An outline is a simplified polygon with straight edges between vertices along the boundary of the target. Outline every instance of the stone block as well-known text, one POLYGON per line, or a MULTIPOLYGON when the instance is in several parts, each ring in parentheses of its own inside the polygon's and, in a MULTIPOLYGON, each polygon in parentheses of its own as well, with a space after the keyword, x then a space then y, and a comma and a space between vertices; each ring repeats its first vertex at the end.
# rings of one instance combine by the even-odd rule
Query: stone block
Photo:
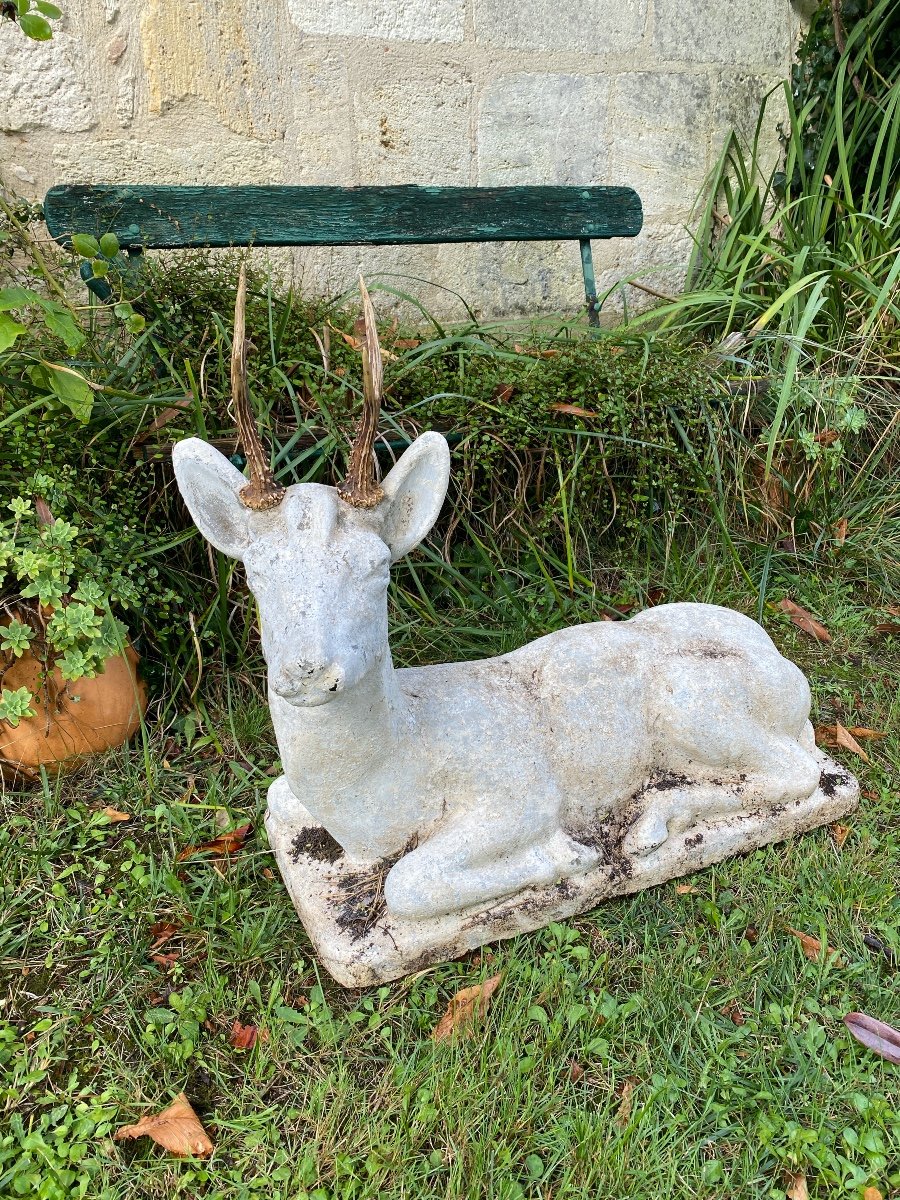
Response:
POLYGON ((489 83, 482 95, 478 120, 478 182, 482 185, 574 185, 606 182, 607 151, 610 132, 607 117, 608 82, 604 77, 573 74, 527 73, 504 76, 489 83))
POLYGON ((724 0, 717 4, 671 0, 654 0, 654 43, 657 57, 664 62, 699 62, 780 68, 787 73, 792 49, 792 32, 790 6, 783 0, 724 0))
POLYGON ((96 116, 79 65, 79 47, 72 38, 60 32, 50 42, 35 42, 23 36, 14 28, 6 26, 0 32, 0 84, 0 128, 11 133, 44 130, 72 133, 88 130, 96 124, 96 116))
POLYGON ((610 164, 610 182, 634 187, 641 197, 646 217, 652 220, 656 215, 678 211, 687 214, 702 190, 709 167, 709 134, 713 82, 708 76, 667 72, 636 72, 623 75, 615 79, 610 106, 610 126, 615 132, 610 164))
POLYGON ((431 69, 423 68, 386 71, 383 64, 378 77, 361 81, 353 97, 356 133, 358 183, 378 185, 402 184, 467 185, 471 182, 474 157, 471 135, 472 82, 462 70, 451 65, 431 69))
POLYGON ((233 184, 237 179, 243 184, 266 184, 282 182, 283 164, 266 146, 254 142, 231 139, 210 140, 200 137, 191 143, 181 138, 168 142, 160 142, 158 134, 74 143, 70 141, 58 143, 52 153, 53 171, 57 181, 88 184, 113 180, 121 184, 145 184, 149 182, 174 185, 206 184, 213 185, 233 184))
POLYGON ((304 34, 348 38, 366 38, 420 42, 459 42, 463 41, 466 0, 393 0, 287 0, 291 19, 304 34))
POLYGON ((645 0, 562 0, 550 7, 542 0, 475 0, 475 35, 478 42, 517 50, 568 51, 601 55, 631 53, 639 47, 644 33, 647 5, 645 0))

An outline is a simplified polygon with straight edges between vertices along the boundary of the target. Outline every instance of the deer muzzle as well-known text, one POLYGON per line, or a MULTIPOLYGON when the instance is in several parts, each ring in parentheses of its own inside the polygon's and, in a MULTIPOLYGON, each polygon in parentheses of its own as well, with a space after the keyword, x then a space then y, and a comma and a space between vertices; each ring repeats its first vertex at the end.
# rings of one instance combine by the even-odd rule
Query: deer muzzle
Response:
POLYGON ((343 668, 336 664, 295 663, 270 671, 269 682, 271 688, 280 698, 297 707, 311 707, 330 702, 344 690, 345 674, 343 668))

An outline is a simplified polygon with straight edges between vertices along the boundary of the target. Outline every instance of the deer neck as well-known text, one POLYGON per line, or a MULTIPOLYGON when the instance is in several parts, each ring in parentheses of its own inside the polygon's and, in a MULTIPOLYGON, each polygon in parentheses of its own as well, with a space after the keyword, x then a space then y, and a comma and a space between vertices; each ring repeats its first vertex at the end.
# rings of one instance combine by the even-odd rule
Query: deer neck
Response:
POLYGON ((403 734, 409 723, 408 705, 399 688, 389 649, 386 643, 380 658, 362 679, 328 703, 310 708, 296 707, 270 691, 269 700, 277 739, 286 774, 299 799, 304 800, 304 796, 327 795, 355 789, 385 761, 395 756, 403 734))

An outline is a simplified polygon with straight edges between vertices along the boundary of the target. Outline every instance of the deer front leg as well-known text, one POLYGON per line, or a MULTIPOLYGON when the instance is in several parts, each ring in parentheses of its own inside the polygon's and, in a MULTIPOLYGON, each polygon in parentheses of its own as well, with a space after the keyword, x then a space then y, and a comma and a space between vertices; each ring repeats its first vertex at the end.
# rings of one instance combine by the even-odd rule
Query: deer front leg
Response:
POLYGON ((420 920, 438 917, 502 899, 529 887, 553 884, 566 877, 583 872, 595 864, 598 856, 563 833, 554 820, 537 819, 527 831, 518 822, 510 822, 508 815, 485 817, 485 813, 471 813, 458 820, 403 857, 390 871, 385 882, 385 898, 389 913, 396 918, 420 920))

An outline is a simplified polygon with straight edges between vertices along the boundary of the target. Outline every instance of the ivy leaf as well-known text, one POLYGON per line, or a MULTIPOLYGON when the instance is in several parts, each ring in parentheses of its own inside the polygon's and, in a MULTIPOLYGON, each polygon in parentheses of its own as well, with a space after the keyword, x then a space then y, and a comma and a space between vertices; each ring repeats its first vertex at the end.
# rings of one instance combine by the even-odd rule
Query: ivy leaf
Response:
POLYGON ((82 423, 86 423, 90 417, 93 405, 93 392, 86 379, 73 370, 47 364, 47 370, 49 385, 55 395, 73 414, 82 423))
POLYGON ((100 254, 100 246, 96 238, 88 234, 76 233, 71 236, 71 245, 75 252, 84 258, 92 259, 100 254))
POLYGON ((32 13, 27 13, 19 17, 19 24, 22 31, 25 35, 33 40, 40 41, 50 40, 53 36, 52 29, 47 20, 42 16, 32 13))
POLYGON ((21 334, 27 332, 27 327, 16 321, 5 312, 0 311, 0 353, 9 349, 21 334))

